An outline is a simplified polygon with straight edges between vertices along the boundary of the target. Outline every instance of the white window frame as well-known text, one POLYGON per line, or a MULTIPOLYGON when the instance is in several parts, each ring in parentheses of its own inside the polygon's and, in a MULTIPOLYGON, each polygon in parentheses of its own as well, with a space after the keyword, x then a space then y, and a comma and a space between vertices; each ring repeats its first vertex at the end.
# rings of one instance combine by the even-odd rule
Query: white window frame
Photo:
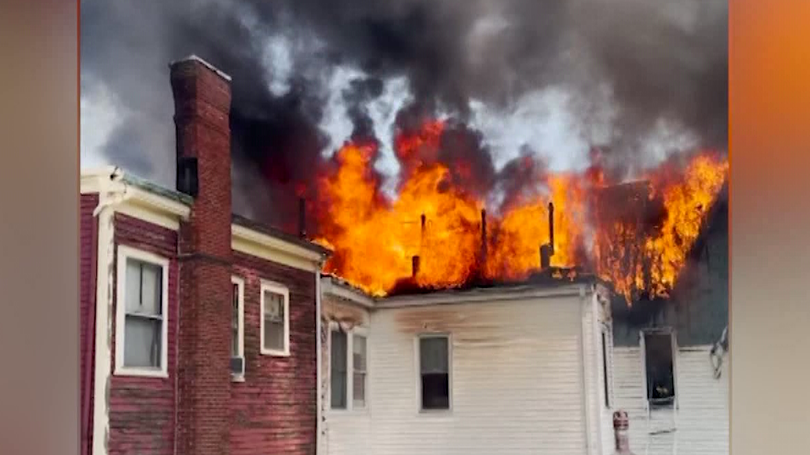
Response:
POLYGON ((156 254, 124 245, 117 245, 117 252, 116 303, 115 376, 131 376, 164 378, 168 377, 167 367, 168 363, 168 327, 169 323, 168 302, 169 260, 156 254), (125 339, 125 322, 126 306, 125 302, 126 288, 126 268, 128 259, 138 260, 161 267, 162 272, 161 287, 161 313, 162 317, 161 330, 161 348, 160 368, 128 367, 124 365, 125 339))
POLYGON ((282 357, 288 357, 290 354, 290 318, 289 289, 285 286, 270 281, 262 280, 260 294, 260 353, 264 355, 282 357), (284 347, 280 350, 265 348, 265 296, 266 290, 283 296, 284 308, 284 347))
POLYGON ((350 410, 366 411, 369 407, 369 347, 369 342, 368 331, 363 327, 356 327, 351 330, 347 348, 350 355, 349 366, 350 381, 347 381, 347 389, 348 387, 347 399, 351 405, 350 410), (355 336, 360 336, 366 339, 366 363, 364 391, 364 404, 356 407, 354 399, 354 374, 355 370, 354 365, 354 340, 355 336))
MULTIPOLYGON (((242 358, 244 363, 245 356, 244 341, 244 294, 245 282, 241 277, 235 276, 231 276, 231 283, 238 285, 238 346, 238 357, 242 358)), ((244 367, 243 369, 243 373, 239 374, 232 373, 232 380, 235 382, 244 382, 244 367)))
POLYGON ((414 354, 416 369, 415 368, 416 392, 417 397, 416 406, 419 414, 446 414, 452 412, 454 403, 453 396, 453 339, 450 333, 437 332, 435 333, 422 333, 417 335, 414 340, 414 354), (420 346, 421 340, 429 338, 446 338, 448 349, 448 409, 424 409, 422 406, 422 384, 421 361, 421 353, 420 346))
POLYGON ((329 401, 328 406, 329 412, 337 413, 354 412, 367 412, 370 408, 370 383, 369 379, 370 373, 370 340, 367 327, 358 326, 348 330, 342 330, 339 324, 333 321, 329 323, 328 352, 329 360, 328 367, 329 379, 328 383, 329 391, 327 395, 329 401), (332 396, 331 391, 332 383, 331 379, 333 366, 331 361, 332 345, 332 335, 334 331, 341 331, 345 333, 347 337, 347 357, 346 374, 347 378, 346 383, 346 398, 347 402, 345 408, 332 408, 331 398, 332 396), (353 353, 354 339, 355 335, 365 337, 366 343, 365 397, 363 407, 355 406, 353 389, 354 373, 354 358, 353 353))

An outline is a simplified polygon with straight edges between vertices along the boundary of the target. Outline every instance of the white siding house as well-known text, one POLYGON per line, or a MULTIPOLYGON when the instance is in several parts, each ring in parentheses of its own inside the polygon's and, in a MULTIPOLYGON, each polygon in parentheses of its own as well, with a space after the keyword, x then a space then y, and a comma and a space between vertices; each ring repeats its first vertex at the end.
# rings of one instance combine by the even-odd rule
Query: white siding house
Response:
POLYGON ((372 300, 327 276, 322 280, 323 327, 333 327, 325 337, 323 362, 333 360, 340 365, 321 365, 329 378, 323 380, 324 416, 321 439, 321 453, 362 455, 431 454, 607 454, 603 446, 612 439, 611 411, 605 396, 604 371, 613 371, 609 349, 602 350, 602 332, 610 333, 609 306, 600 287, 591 282, 518 286, 441 292, 372 300), (353 364, 359 362, 357 354, 347 361, 341 353, 354 351, 351 345, 356 336, 366 337, 366 377, 356 376, 353 364), (365 382, 365 406, 356 406, 352 397, 359 389, 357 382, 365 382), (606 369, 602 352, 608 352, 606 369), (331 387, 339 387, 342 392, 336 394, 331 387))

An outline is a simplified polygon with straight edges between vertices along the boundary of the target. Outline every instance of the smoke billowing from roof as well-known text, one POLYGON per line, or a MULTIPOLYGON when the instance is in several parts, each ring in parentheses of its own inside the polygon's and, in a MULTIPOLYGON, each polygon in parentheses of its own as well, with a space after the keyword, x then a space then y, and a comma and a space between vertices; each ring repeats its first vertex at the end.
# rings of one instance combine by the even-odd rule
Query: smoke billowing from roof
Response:
POLYGON ((315 162, 351 136, 379 140, 382 151, 377 165, 384 174, 395 175, 399 166, 390 148, 395 128, 406 126, 409 117, 446 116, 456 120, 445 136, 447 160, 469 151, 476 157, 474 171, 493 188, 499 175, 516 172, 505 164, 531 151, 553 166, 587 165, 591 145, 605 146, 607 163, 627 174, 674 151, 703 147, 726 149, 727 111, 727 3, 722 0, 441 0, 282 0, 270 2, 251 0, 121 0, 82 0, 82 100, 107 105, 115 119, 101 147, 108 159, 170 186, 173 179, 172 102, 166 63, 194 52, 233 76, 232 127, 233 131, 235 210, 278 225, 294 219, 295 197, 314 178, 315 162))

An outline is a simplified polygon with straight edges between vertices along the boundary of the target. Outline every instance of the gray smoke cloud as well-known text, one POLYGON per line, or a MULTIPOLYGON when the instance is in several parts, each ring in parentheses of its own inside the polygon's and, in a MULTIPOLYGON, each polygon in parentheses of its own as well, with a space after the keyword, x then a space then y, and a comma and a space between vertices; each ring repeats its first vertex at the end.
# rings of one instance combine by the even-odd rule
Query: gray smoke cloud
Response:
MULTIPOLYGON (((592 144, 607 150, 607 161, 627 175, 678 152, 701 147, 727 149, 727 2, 723 0, 362 0, 202 0, 83 0, 81 4, 82 97, 84 149, 92 144, 106 159, 169 186, 174 176, 172 104, 167 63, 194 52, 233 76, 232 124, 234 145, 235 208, 265 222, 283 223, 292 207, 281 203, 314 177, 315 163, 351 136, 374 136, 384 148, 377 166, 391 176, 399 169, 389 145, 400 110, 416 105, 466 124, 472 139, 455 141, 489 153, 496 172, 530 148, 553 168, 585 168, 592 144)), ((92 152, 83 150, 83 161, 92 152)))

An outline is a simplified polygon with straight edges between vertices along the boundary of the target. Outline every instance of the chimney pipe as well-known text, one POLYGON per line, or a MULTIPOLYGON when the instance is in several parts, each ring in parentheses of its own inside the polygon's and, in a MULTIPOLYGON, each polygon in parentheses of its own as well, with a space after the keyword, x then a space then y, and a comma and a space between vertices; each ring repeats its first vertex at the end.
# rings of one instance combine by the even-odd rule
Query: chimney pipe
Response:
POLYGON ((420 265, 420 257, 419 255, 415 255, 413 256, 412 257, 412 276, 414 279, 417 275, 419 271, 420 265))
POLYGON ((298 229, 300 238, 306 238, 306 220, 305 216, 306 212, 306 201, 304 197, 299 197, 299 223, 298 229))
POLYGON ((549 218, 549 234, 550 256, 554 256, 554 217, 553 219, 554 211, 554 207, 552 202, 549 202, 548 206, 549 218))
POLYGON ((486 210, 482 208, 481 213, 481 265, 483 266, 486 261, 487 253, 487 233, 486 214, 486 210))

